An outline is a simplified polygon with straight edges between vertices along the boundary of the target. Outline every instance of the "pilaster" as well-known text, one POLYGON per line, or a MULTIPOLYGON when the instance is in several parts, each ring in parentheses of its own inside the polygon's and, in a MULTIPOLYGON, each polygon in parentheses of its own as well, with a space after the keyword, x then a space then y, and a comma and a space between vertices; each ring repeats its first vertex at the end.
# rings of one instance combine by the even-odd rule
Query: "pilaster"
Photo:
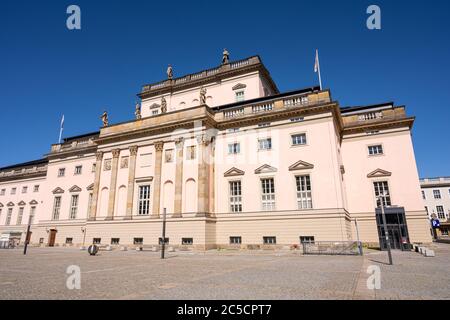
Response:
POLYGON ((95 177, 93 191, 91 209, 90 211, 88 220, 92 221, 96 220, 96 216, 98 201, 99 188, 100 182, 103 157, 103 152, 101 151, 97 151, 96 154, 96 158, 95 177))

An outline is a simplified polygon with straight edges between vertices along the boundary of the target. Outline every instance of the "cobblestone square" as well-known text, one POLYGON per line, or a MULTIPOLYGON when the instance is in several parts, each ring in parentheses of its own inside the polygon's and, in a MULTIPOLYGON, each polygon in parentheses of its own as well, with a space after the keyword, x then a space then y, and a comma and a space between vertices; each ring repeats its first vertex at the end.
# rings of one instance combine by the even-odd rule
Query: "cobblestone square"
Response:
POLYGON ((72 248, 30 248, 26 256, 18 249, 0 250, 0 287, 3 299, 450 299, 450 245, 435 245, 436 257, 426 258, 417 253, 393 251, 394 266, 386 265, 387 257, 385 252, 369 251, 363 256, 306 256, 288 251, 258 252, 209 251, 204 253, 180 252, 170 252, 167 259, 161 260, 158 252, 142 251, 102 251, 96 256, 89 256, 87 252, 72 248), (378 265, 381 270, 381 290, 368 290, 366 283, 369 275, 366 271, 369 265, 378 265), (68 275, 66 271, 69 265, 78 265, 81 270, 81 289, 69 290, 66 286, 68 275))

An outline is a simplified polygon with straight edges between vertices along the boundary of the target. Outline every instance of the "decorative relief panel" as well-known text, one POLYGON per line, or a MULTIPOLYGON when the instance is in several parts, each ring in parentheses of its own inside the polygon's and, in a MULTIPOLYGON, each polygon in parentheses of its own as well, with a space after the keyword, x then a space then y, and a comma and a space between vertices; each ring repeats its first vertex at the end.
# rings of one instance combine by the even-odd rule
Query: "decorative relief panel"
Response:
POLYGON ((120 166, 121 170, 123 168, 128 168, 129 158, 128 156, 125 156, 121 158, 120 166))
POLYGON ((104 164, 104 171, 110 171, 111 169, 111 159, 105 159, 104 164))

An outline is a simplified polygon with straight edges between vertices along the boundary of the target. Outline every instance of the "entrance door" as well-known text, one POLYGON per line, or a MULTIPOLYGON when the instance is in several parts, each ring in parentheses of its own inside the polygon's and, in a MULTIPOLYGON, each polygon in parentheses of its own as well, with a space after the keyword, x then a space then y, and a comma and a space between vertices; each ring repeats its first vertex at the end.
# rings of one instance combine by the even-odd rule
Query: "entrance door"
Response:
MULTIPOLYGON (((386 207, 385 210, 386 224, 387 232, 388 232, 391 249, 406 250, 411 248, 406 220, 405 212, 403 207, 386 207)), ((380 246, 381 250, 387 250, 387 245, 385 235, 384 225, 380 208, 376 208, 376 216, 380 246)))
POLYGON ((55 243, 56 234, 57 230, 51 229, 53 230, 50 230, 49 234, 48 245, 49 247, 53 247, 55 243))

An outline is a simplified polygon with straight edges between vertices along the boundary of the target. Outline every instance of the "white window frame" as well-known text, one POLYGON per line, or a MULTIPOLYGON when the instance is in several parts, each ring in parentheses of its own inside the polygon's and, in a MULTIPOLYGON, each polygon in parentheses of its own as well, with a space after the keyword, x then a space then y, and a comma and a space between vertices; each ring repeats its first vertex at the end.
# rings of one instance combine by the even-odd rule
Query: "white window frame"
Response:
POLYGON ((271 176, 269 177, 262 177, 260 178, 261 202, 261 207, 263 211, 272 211, 276 210, 276 195, 275 182, 275 178, 271 176), (265 185, 263 181, 269 181, 271 180, 272 182, 272 186, 269 185, 267 189, 267 184, 265 185), (273 192, 264 192, 271 187, 273 188, 273 192))
POLYGON ((33 190, 33 192, 39 192, 39 187, 41 186, 37 185, 34 185, 33 190))
POLYGON ((299 133, 294 133, 290 134, 290 143, 292 147, 305 146, 308 144, 308 138, 306 132, 297 132, 299 133), (305 138, 299 139, 303 141, 298 141, 298 143, 295 143, 294 141, 294 137, 297 136, 303 137, 305 138))
POLYGON ((240 102, 245 101, 245 90, 237 90, 239 91, 235 91, 235 102, 240 102))
POLYGON ((230 180, 228 181, 229 201, 229 208, 230 212, 235 213, 243 212, 242 211, 242 181, 240 180, 230 180), (239 194, 233 194, 233 191, 239 191, 239 194), (234 187, 234 184, 239 185, 239 187, 234 187))
POLYGON ((8 208, 7 213, 6 219, 5 221, 5 225, 8 225, 8 227, 11 223, 12 216, 13 212, 13 208, 8 208))
POLYGON ((233 142, 228 144, 228 154, 231 155, 240 154, 240 143, 238 142, 233 142))
POLYGON ((16 225, 21 225, 22 223, 24 211, 25 208, 23 207, 19 207, 18 215, 16 221, 16 225))
POLYGON ((313 209, 312 192, 312 187, 311 178, 310 174, 304 174, 302 175, 296 175, 295 178, 297 201, 298 210, 302 210, 313 209), (309 185, 309 191, 308 188, 308 183, 309 185))
POLYGON ((138 216, 149 216, 151 213, 151 193, 152 185, 149 181, 145 183, 141 183, 137 185, 137 209, 136 211, 138 216), (143 189, 146 187, 147 191, 143 189))
POLYGON ((36 212, 36 206, 31 206, 30 208, 29 219, 29 223, 31 226, 34 222, 34 220, 36 212))
POLYGON ((382 188, 380 189, 378 185, 378 194, 379 192, 380 191, 388 191, 387 196, 388 197, 384 199, 384 206, 391 206, 392 204, 392 197, 389 185, 389 181, 387 180, 380 180, 378 181, 373 181, 372 184, 373 189, 373 193, 375 197, 376 208, 380 207, 381 203, 379 205, 379 202, 377 198, 377 188, 375 184, 380 184, 381 184, 382 188), (386 189, 384 183, 385 183, 387 187, 386 189))
POLYGON ((440 199, 442 198, 441 193, 439 189, 434 189, 433 192, 433 198, 436 199, 440 199))
POLYGON ((26 194, 28 191, 28 186, 23 186, 22 189, 22 194, 26 194))
POLYGON ((60 177, 64 177, 65 175, 65 168, 58 168, 58 175, 56 176, 60 177))
POLYGON ((367 146, 368 154, 370 156, 379 156, 384 155, 384 148, 382 144, 372 144, 367 146), (380 151, 381 149, 381 153, 380 151))
POLYGON ((17 188, 15 187, 13 188, 11 188, 11 193, 9 194, 14 195, 15 195, 17 191, 17 188))
POLYGON ((62 198, 61 196, 55 196, 54 199, 52 214, 52 220, 59 220, 60 212, 61 208, 62 198))
POLYGON ((442 219, 442 220, 446 218, 444 207, 443 205, 436 205, 436 212, 438 219, 442 219), (438 208, 442 208, 442 211, 439 211, 438 208))
POLYGON ((6 189, 1 189, 0 192, 0 196, 4 196, 6 193, 6 189))
POLYGON ((79 194, 75 194, 71 195, 70 205, 69 218, 71 220, 73 220, 77 218, 78 207, 79 203, 79 194))
POLYGON ((76 167, 75 165, 74 175, 81 175, 82 173, 82 165, 77 165, 76 167))
POLYGON ((258 138, 258 151, 268 151, 272 150, 273 146, 272 142, 272 138, 270 137, 266 137, 264 138, 258 138), (266 143, 261 144, 261 142, 263 142, 266 141, 266 143), (267 143, 267 141, 269 141, 268 145, 266 145, 267 143), (260 147, 264 146, 263 147, 263 148, 260 147))

